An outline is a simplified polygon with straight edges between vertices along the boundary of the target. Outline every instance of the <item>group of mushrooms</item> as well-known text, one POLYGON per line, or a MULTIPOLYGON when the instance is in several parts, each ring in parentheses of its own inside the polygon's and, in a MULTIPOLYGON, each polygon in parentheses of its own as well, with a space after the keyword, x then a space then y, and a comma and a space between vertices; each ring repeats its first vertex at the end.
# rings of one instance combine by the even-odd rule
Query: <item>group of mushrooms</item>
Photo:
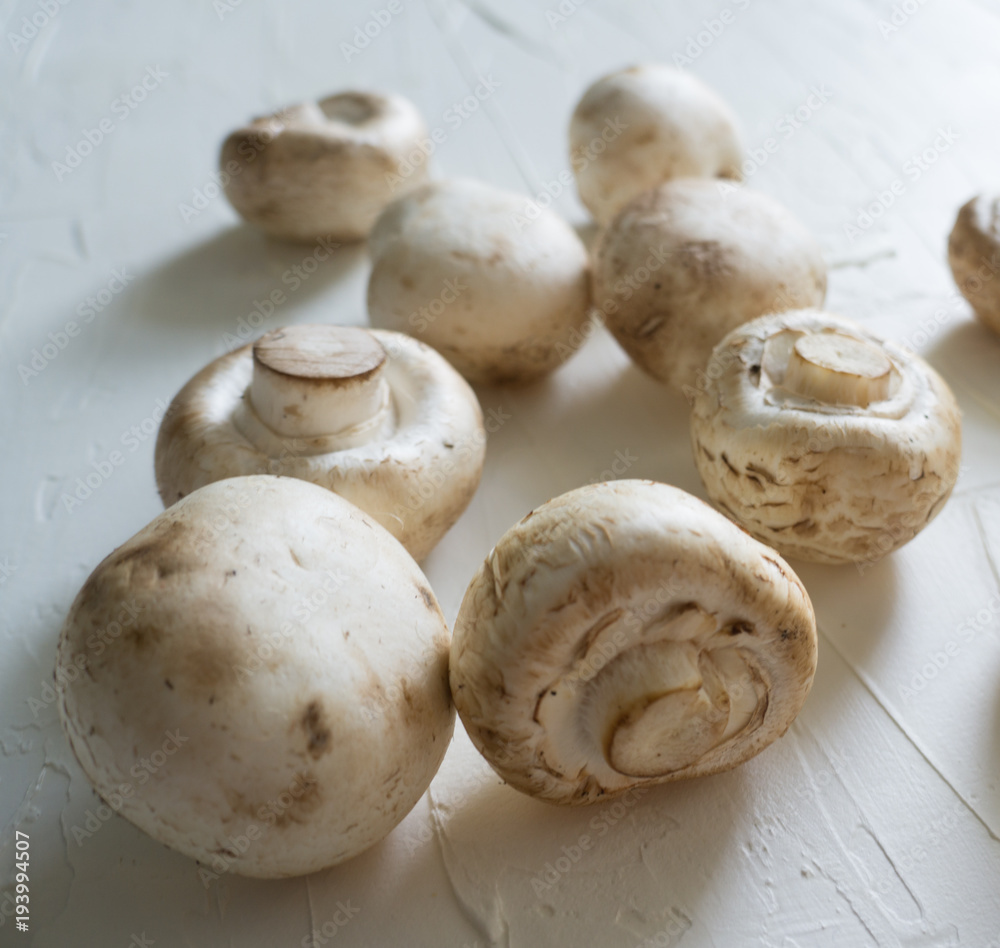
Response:
MULTIPOLYGON (((322 325, 286 326, 210 363, 183 387, 163 420, 154 457, 164 512, 96 567, 74 602, 59 641, 57 666, 85 668, 85 675, 58 674, 61 718, 73 750, 97 791, 150 836, 202 862, 254 877, 309 873, 352 857, 384 837, 424 794, 449 745, 456 706, 471 739, 501 777, 519 790, 554 803, 586 804, 644 785, 724 771, 750 758, 786 731, 804 702, 816 668, 817 634, 810 597, 782 555, 826 563, 871 562, 910 539, 939 512, 957 480, 960 416, 949 387, 923 359, 822 308, 827 276, 819 245, 783 207, 738 183, 742 149, 729 107, 688 73, 652 64, 605 76, 588 88, 571 118, 570 144, 580 197, 601 228, 592 256, 571 227, 547 208, 525 216, 525 198, 472 180, 428 181, 420 155, 428 130, 414 106, 401 97, 352 92, 282 111, 233 132, 222 148, 230 201, 247 221, 282 239, 368 239, 373 264, 368 290, 369 329, 322 325), (523 383, 552 371, 575 349, 567 340, 596 317, 646 373, 689 395, 693 454, 708 495, 721 512, 664 483, 628 480, 584 486, 541 505, 501 537, 470 583, 451 634, 418 563, 462 514, 479 484, 487 441, 473 384, 523 383), (171 731, 188 739, 167 765, 133 788, 129 770, 171 731), (127 600, 137 617, 104 649, 89 647, 127 600)), ((963 208, 949 247, 955 277, 985 323, 1000 331, 999 284, 970 276, 1000 249, 998 204, 980 198, 963 208)))

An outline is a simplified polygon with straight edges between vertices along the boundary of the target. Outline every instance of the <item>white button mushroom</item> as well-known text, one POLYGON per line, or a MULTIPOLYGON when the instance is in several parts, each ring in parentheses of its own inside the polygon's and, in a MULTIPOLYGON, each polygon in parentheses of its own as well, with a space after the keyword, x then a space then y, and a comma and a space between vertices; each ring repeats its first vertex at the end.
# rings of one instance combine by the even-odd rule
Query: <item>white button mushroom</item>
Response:
POLYGON ((316 102, 305 103, 256 120, 230 134, 221 148, 220 161, 226 196, 243 219, 276 237, 307 242, 324 236, 349 242, 364 238, 387 202, 426 179, 426 164, 418 161, 414 173, 400 177, 400 168, 427 135, 426 124, 414 105, 402 96, 347 91, 316 102))
POLYGON ((961 445, 960 414, 951 391, 938 374, 921 359, 849 320, 820 311, 800 311, 763 317, 731 332, 716 348, 707 367, 708 384, 695 398, 691 420, 692 441, 696 464, 709 496, 720 508, 753 535, 788 556, 824 563, 873 562, 910 540, 941 510, 957 479, 961 445))
POLYGON ((503 779, 522 791, 556 803, 581 804, 620 794, 633 787, 714 773, 734 767, 756 754, 787 730, 806 698, 816 667, 817 641, 812 605, 798 578, 776 553, 755 541, 701 501, 673 487, 651 482, 621 481, 576 489, 537 508, 501 538, 467 589, 453 632, 450 678, 454 702, 473 742, 503 779))
POLYGON ((376 224, 368 241, 373 264, 368 290, 368 308, 371 325, 412 333, 439 350, 468 380, 483 383, 526 382, 553 370, 566 358, 568 342, 587 316, 590 299, 589 256, 574 229, 547 208, 531 222, 524 218, 524 197, 467 179, 431 183, 391 204, 376 224))
POLYGON ((719 96, 688 72, 667 66, 654 64, 632 67, 601 78, 589 87, 573 112, 570 127, 571 160, 581 200, 600 224, 608 223, 618 210, 640 193, 677 177, 741 178, 742 148, 733 113, 719 96))
POLYGON ((788 211, 768 197, 745 188, 725 187, 710 181, 691 178, 673 181, 641 195, 625 207, 603 234, 595 259, 594 301, 607 313, 608 327, 638 366, 655 378, 690 394, 716 343, 737 326, 766 313, 822 305, 826 290, 826 270, 820 248, 812 236, 788 211))
POLYGON ((254 343, 214 361, 193 377, 174 399, 161 425, 154 456, 160 497, 167 506, 207 483, 232 476, 261 473, 282 474, 312 481, 347 498, 375 518, 418 559, 424 558, 464 511, 479 484, 486 441, 480 407, 470 387, 438 353, 403 334, 324 325, 297 325, 270 332, 254 343))
POLYGON ((1000 233, 1000 196, 986 196, 980 195, 971 200, 961 208, 948 242, 948 258, 956 282, 981 322, 996 333, 1000 333, 1000 233))
POLYGON ((96 790, 145 833, 215 870, 260 877, 296 876, 339 863, 378 842, 403 818, 426 790, 448 747, 454 720, 447 679, 449 631, 420 568, 396 541, 363 512, 330 492, 299 480, 258 475, 210 484, 165 511, 99 565, 79 592, 62 631, 57 652, 59 711, 71 748, 96 790))

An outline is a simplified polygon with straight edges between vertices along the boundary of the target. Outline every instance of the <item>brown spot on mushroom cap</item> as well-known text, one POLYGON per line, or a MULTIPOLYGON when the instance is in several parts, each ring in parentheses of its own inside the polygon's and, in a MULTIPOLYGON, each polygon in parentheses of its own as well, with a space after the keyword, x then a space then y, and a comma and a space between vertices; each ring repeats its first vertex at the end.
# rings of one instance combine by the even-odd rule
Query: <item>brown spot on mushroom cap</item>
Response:
POLYGON ((164 638, 162 646, 159 651, 159 659, 171 674, 171 678, 189 694, 212 699, 237 683, 238 679, 238 668, 245 664, 247 656, 252 654, 232 633, 228 626, 223 621, 205 625, 187 640, 174 634, 164 638))
POLYGON ((437 607, 433 594, 427 587, 418 584, 417 589, 419 594, 428 609, 436 609, 437 607))
POLYGON ((236 788, 227 788, 225 792, 226 800, 233 814, 239 822, 249 821, 263 829, 269 826, 283 829, 306 822, 309 816, 319 808, 324 800, 319 779, 312 770, 296 771, 291 781, 278 792, 273 792, 266 797, 256 794, 245 793, 236 788))
POLYGON ((300 726, 305 732, 307 740, 307 750, 312 758, 317 759, 330 750, 331 732, 325 720, 322 702, 317 698, 308 703, 300 721, 300 726))
POLYGON ((136 625, 126 629, 122 637, 123 642, 133 647, 140 652, 147 651, 157 644, 162 640, 162 630, 154 626, 136 625))
POLYGON ((319 780, 309 773, 296 774, 297 785, 291 793, 293 803, 278 814, 276 826, 283 827, 291 823, 303 822, 307 816, 316 810, 323 801, 323 796, 319 780))

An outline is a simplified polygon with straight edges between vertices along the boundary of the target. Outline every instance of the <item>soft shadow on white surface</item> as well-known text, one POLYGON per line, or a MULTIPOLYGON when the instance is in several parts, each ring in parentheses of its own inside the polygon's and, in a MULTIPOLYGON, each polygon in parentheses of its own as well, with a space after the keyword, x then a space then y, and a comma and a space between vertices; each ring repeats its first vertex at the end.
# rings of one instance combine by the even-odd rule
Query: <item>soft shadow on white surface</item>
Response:
POLYGON ((951 326, 945 326, 924 353, 931 365, 938 370, 953 390, 962 413, 962 457, 956 493, 960 494, 995 486, 1000 479, 997 467, 1000 453, 1000 337, 970 315, 951 326))
POLYGON ((1000 413, 1000 373, 995 369, 1000 361, 1000 337, 970 315, 950 327, 946 326, 925 351, 924 356, 950 383, 959 389, 959 398, 964 390, 984 400, 1000 413))
POLYGON ((898 589, 898 571, 891 555, 871 564, 830 566, 789 559, 790 564, 812 595, 818 625, 836 644, 846 636, 853 642, 852 656, 863 669, 865 660, 877 646, 880 640, 890 630, 898 589), (843 604, 849 602, 853 604, 851 612, 844 611, 843 604))
POLYGON ((644 937, 664 930, 679 934, 697 918, 702 893, 721 865, 739 858, 734 828, 744 821, 754 795, 750 787, 754 778, 744 770, 716 777, 651 788, 637 788, 617 798, 583 807, 563 807, 541 802, 504 785, 473 748, 460 727, 431 793, 433 823, 454 890, 467 915, 479 922, 483 944, 538 944, 543 933, 558 935, 567 944, 636 944, 644 937), (618 911, 609 913, 609 894, 618 911), (697 837, 696 853, 687 844, 697 837), (706 811, 716 815, 706 822, 706 811))
MULTIPOLYGON (((52 946, 51 931, 69 925, 76 945, 127 945, 138 933, 147 932, 152 943, 207 948, 228 944, 298 945, 313 930, 337 939, 337 943, 394 944, 400 930, 410 931, 412 944, 433 945, 437 921, 424 907, 451 895, 437 847, 423 843, 431 837, 410 828, 426 821, 426 797, 404 823, 380 843, 347 863, 303 877, 287 879, 253 879, 213 870, 163 846, 109 809, 89 786, 59 734, 50 748, 53 767, 46 778, 53 787, 37 801, 46 806, 64 805, 72 784, 74 803, 62 811, 61 842, 51 839, 50 856, 39 861, 32 871, 33 910, 37 918, 35 944, 52 946), (175 908, 166 918, 150 918, 151 892, 160 906, 175 908)), ((41 854, 42 829, 27 818, 19 823, 31 834, 36 858, 41 854)), ((477 931, 470 925, 465 933, 471 946, 477 931)))
MULTIPOLYGON (((281 325, 294 312, 344 278, 367 255, 365 242, 341 244, 329 241, 293 243, 272 239, 247 226, 238 225, 186 250, 159 266, 136 284, 134 317, 186 332, 198 328, 235 334, 240 317, 249 317, 261 303, 262 323, 251 326, 254 336, 281 325)), ((364 323, 363 300, 356 313, 330 313, 330 322, 364 323)))
POLYGON ((509 389, 478 388, 477 392, 484 411, 503 406, 510 422, 490 435, 491 457, 503 464, 515 463, 519 457, 532 463, 532 475, 523 482, 532 492, 532 501, 519 516, 523 516, 533 506, 566 491, 600 480, 643 478, 666 482, 690 491, 700 491, 701 486, 690 454, 689 407, 683 398, 647 376, 627 360, 608 333, 601 329, 579 354, 552 375, 529 386, 509 389))

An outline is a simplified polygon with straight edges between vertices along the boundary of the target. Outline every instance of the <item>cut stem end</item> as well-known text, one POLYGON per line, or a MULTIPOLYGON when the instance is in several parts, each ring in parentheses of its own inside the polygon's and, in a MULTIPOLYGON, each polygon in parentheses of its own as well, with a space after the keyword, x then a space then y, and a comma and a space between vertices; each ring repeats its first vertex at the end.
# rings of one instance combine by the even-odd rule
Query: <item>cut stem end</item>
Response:
POLYGON ((253 373, 250 390, 250 401, 259 418, 274 432, 287 437, 308 438, 334 434, 357 426, 374 418, 385 405, 385 381, 381 375, 387 358, 385 351, 374 336, 364 329, 323 325, 299 325, 276 330, 262 336, 253 346, 253 373))
POLYGON ((892 363, 879 347, 867 341, 838 332, 823 332, 803 335, 795 343, 790 354, 784 376, 783 387, 799 395, 829 404, 851 405, 864 408, 874 402, 885 400, 890 394, 892 363))

